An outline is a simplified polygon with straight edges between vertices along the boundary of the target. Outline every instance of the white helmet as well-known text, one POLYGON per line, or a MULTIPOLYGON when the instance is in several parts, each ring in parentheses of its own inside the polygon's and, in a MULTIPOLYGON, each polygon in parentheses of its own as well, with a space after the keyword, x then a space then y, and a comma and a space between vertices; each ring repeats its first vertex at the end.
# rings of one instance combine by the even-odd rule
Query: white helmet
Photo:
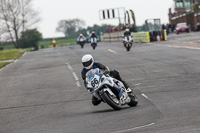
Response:
POLYGON ((81 60, 83 65, 86 69, 91 69, 94 63, 94 60, 92 56, 93 55, 87 54, 83 56, 81 60))
POLYGON ((81 33, 80 36, 83 36, 81 33))

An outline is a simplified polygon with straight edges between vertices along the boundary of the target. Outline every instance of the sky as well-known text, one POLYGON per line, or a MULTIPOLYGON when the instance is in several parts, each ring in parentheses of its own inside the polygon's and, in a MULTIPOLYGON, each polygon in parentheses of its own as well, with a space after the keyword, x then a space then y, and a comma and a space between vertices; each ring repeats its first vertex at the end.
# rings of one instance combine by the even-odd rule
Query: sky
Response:
POLYGON ((86 24, 85 27, 92 26, 95 24, 101 25, 102 24, 109 24, 118 25, 119 23, 119 19, 101 20, 100 19, 99 12, 100 10, 117 8, 122 7, 126 9, 124 10, 133 10, 135 14, 136 22, 137 25, 143 25, 146 19, 159 18, 161 19, 161 23, 164 24, 168 23, 168 12, 169 8, 173 7, 173 0, 33 0, 33 8, 37 11, 39 12, 39 16, 42 20, 36 24, 37 27, 39 31, 43 34, 43 38, 47 38, 62 37, 64 36, 64 34, 59 32, 56 32, 56 27, 58 27, 58 22, 61 20, 75 19, 76 18, 84 20, 86 24))

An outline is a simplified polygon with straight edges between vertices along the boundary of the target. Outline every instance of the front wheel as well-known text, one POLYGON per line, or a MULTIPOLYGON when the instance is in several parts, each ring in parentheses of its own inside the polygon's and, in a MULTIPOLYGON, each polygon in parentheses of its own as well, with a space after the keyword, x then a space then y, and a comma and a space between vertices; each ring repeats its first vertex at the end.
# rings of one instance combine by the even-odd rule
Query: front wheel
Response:
POLYGON ((94 43, 92 44, 91 45, 93 49, 94 51, 96 47, 96 44, 94 43))
POLYGON ((132 47, 127 47, 127 51, 130 51, 130 48, 132 47))
POLYGON ((122 108, 120 102, 117 98, 117 97, 112 96, 108 93, 104 92, 102 95, 103 100, 114 109, 117 110, 121 110, 122 108))

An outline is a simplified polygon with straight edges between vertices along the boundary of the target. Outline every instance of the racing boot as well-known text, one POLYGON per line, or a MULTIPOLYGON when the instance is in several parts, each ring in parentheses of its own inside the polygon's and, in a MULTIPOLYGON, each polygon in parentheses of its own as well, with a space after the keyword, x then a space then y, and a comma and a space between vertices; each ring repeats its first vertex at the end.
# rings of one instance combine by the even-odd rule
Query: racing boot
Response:
POLYGON ((121 80, 125 87, 128 93, 132 91, 129 87, 129 85, 123 80, 121 80))

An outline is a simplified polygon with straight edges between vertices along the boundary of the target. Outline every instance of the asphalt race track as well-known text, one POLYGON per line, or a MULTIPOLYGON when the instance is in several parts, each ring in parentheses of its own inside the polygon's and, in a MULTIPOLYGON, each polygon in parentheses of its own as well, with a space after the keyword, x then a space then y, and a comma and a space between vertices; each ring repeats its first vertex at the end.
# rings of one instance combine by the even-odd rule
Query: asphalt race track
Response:
POLYGON ((97 49, 92 51, 92 47, 87 43, 83 49, 78 46, 69 46, 45 49, 34 52, 28 52, 16 62, 0 70, 0 133, 93 133, 182 133, 199 133, 200 131, 200 74, 200 49, 195 47, 191 48, 177 44, 184 44, 191 39, 198 43, 199 34, 195 37, 196 33, 187 34, 180 34, 178 39, 174 34, 169 41, 145 44, 135 44, 128 53, 120 42, 114 43, 99 43, 97 49), (121 75, 133 89, 138 98, 139 102, 138 106, 130 108, 126 106, 121 111, 115 111, 105 103, 102 103, 98 106, 93 106, 91 102, 91 96, 84 87, 80 73, 82 68, 81 57, 87 53, 92 54, 96 60, 106 65, 111 69, 115 69, 119 71, 121 75))

